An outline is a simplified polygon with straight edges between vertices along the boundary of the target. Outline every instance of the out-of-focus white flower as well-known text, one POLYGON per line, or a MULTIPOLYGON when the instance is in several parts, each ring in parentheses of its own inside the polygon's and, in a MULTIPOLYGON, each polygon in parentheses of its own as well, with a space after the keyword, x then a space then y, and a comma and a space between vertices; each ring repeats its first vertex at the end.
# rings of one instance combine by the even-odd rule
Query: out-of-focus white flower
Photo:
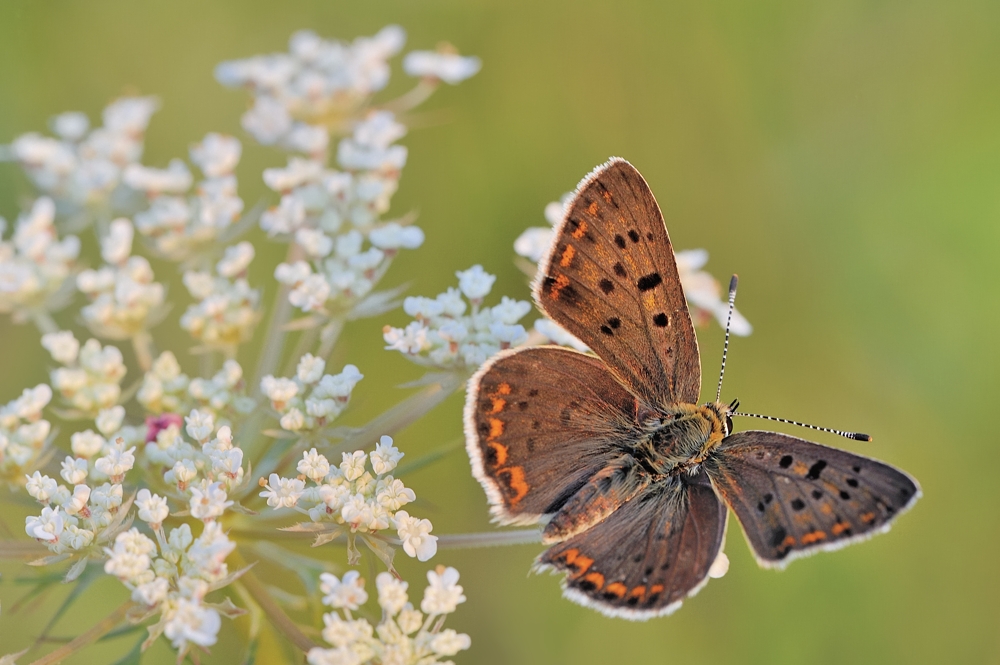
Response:
MULTIPOLYGON (((702 249, 675 252, 675 256, 682 286, 696 324, 706 324, 711 317, 715 318, 721 326, 725 327, 729 314, 728 300, 723 300, 721 285, 708 273, 700 269, 708 262, 708 252, 702 249)), ((751 335, 752 327, 740 311, 733 309, 730 329, 733 334, 743 336, 751 335)))
POLYGON ((335 575, 323 572, 320 576, 320 589, 324 593, 323 602, 329 606, 339 609, 357 610, 368 600, 368 595, 364 588, 364 582, 356 570, 345 572, 342 579, 338 579, 335 575))
POLYGON ((174 649, 182 650, 190 643, 203 647, 207 647, 215 644, 218 632, 221 626, 221 619, 219 614, 215 609, 207 607, 196 601, 180 598, 174 610, 170 613, 164 626, 164 635, 171 640, 174 649))
POLYGON ((123 172, 123 182, 134 189, 143 191, 148 194, 157 194, 161 193, 176 194, 185 192, 191 187, 193 180, 192 176, 186 165, 180 159, 173 159, 165 170, 143 166, 139 164, 130 164, 123 172))
POLYGON ((81 347, 75 362, 51 371, 51 384, 70 406, 91 417, 95 417, 103 410, 115 406, 121 394, 120 383, 126 371, 121 352, 116 347, 110 346, 102 347, 97 340, 90 339, 81 347))
POLYGON ((55 139, 34 133, 24 134, 13 141, 9 151, 39 190, 57 200, 62 208, 75 212, 85 212, 90 209, 112 208, 118 203, 119 185, 123 172, 140 159, 143 149, 144 133, 152 114, 159 106, 153 97, 120 98, 105 108, 103 114, 103 126, 88 131, 89 122, 84 114, 76 112, 60 114, 52 120, 53 131, 61 138, 55 139))
POLYGON ((242 147, 240 141, 234 137, 217 133, 208 133, 200 143, 192 145, 190 149, 190 158, 208 178, 220 178, 232 174, 240 160, 242 147))
POLYGON ((427 51, 414 51, 407 54, 403 63, 404 70, 411 76, 430 78, 440 80, 453 85, 473 76, 481 69, 481 62, 479 58, 472 56, 461 56, 455 53, 427 51))
MULTIPOLYGON (((69 288, 80 249, 80 240, 75 236, 69 235, 60 240, 54 224, 55 206, 51 198, 43 197, 36 200, 30 210, 20 216, 11 237, 0 242, 0 313, 11 313, 17 322, 28 319, 34 310, 55 310, 67 303, 71 294, 69 288)), ((0 224, 1 232, 6 224, 0 224)))
POLYGON ((445 614, 454 612, 458 604, 465 602, 466 598, 463 594, 463 587, 458 585, 459 573, 455 568, 439 566, 434 570, 428 571, 427 576, 428 582, 421 605, 421 610, 428 614, 445 614))
POLYGON ((250 340, 259 318, 260 291, 250 287, 246 278, 236 276, 243 274, 254 255, 252 245, 246 241, 228 249, 226 255, 217 265, 218 276, 190 271, 184 274, 185 286, 198 301, 188 307, 181 319, 181 326, 207 348, 223 350, 228 354, 235 354, 238 345, 250 340))

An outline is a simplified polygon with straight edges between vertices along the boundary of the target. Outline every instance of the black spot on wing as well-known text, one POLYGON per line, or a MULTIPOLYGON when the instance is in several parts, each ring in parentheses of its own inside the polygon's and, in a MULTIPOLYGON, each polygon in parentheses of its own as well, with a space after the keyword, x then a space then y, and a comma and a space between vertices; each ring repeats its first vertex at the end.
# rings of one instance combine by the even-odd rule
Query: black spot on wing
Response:
POLYGON ((617 317, 612 317, 607 320, 607 324, 613 329, 618 329, 621 325, 621 320, 617 317))
POLYGON ((627 273, 622 264, 619 262, 614 265, 614 271, 617 276, 623 278, 627 277, 627 273))
POLYGON ((780 459, 779 464, 780 467, 785 469, 789 468, 793 461, 792 455, 785 455, 780 459))
POLYGON ((639 243, 640 237, 637 231, 633 229, 628 231, 628 235, 631 240, 635 243, 639 243))
POLYGON ((614 289, 614 285, 612 281, 606 278, 601 279, 598 285, 602 292, 606 295, 611 293, 614 289))
POLYGON ((807 480, 816 480, 820 478, 820 474, 827 467, 827 462, 823 460, 819 460, 811 466, 806 477, 807 480))
POLYGON ((791 501, 791 506, 793 510, 797 511, 801 511, 805 507, 805 503, 799 498, 796 498, 791 501))
POLYGON ((655 326, 661 327, 665 327, 669 324, 669 320, 666 314, 661 312, 653 316, 653 322, 655 326))
POLYGON ((621 234, 616 234, 614 238, 615 244, 621 249, 625 249, 626 245, 625 239, 621 234))
POLYGON ((643 292, 644 292, 652 289, 663 283, 662 277, 658 272, 654 272, 640 278, 637 282, 637 288, 643 292))

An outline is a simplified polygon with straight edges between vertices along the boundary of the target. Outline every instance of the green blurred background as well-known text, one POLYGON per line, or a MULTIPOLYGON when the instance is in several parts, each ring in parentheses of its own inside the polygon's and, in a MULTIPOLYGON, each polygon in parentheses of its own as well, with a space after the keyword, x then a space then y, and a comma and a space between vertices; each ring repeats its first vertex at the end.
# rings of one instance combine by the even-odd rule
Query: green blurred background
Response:
MULTIPOLYGON (((484 60, 483 72, 456 88, 443 89, 416 117, 424 126, 403 140, 411 151, 393 212, 419 211, 427 244, 397 260, 386 284, 411 283, 410 294, 434 295, 454 282, 454 271, 478 263, 500 276, 493 293, 529 298, 526 282, 513 264, 512 242, 525 227, 543 225, 542 210, 609 155, 623 155, 641 170, 661 203, 676 248, 708 248, 710 270, 723 281, 732 271, 741 274, 740 308, 756 327, 753 336, 733 342, 724 400, 738 397, 747 410, 873 433, 873 443, 816 438, 897 464, 921 480, 925 497, 888 535, 856 547, 799 561, 782 573, 758 570, 734 521, 726 541, 732 569, 672 616, 638 624, 608 619, 561 599, 557 578, 526 574, 540 546, 440 552, 435 561, 458 567, 468 600, 448 624, 472 635, 473 647, 458 663, 687 663, 1000 662, 1000 456, 994 431, 999 369, 997 271, 1000 246, 1000 4, 985 1, 677 2, 478 0, 84 2, 7 0, 0 8, 0 143, 45 126, 50 114, 81 109, 95 118, 106 102, 127 91, 158 95, 164 103, 148 134, 145 164, 163 165, 208 131, 232 132, 245 140, 240 189, 249 206, 266 194, 259 171, 285 161, 278 152, 255 146, 238 125, 246 98, 215 83, 212 68, 222 60, 285 49, 288 36, 301 27, 346 40, 397 22, 409 31, 408 48, 431 48, 444 39, 484 60)), ((381 351, 381 325, 405 323, 401 311, 348 327, 333 363, 354 362, 366 374, 344 423, 362 423, 408 394, 393 387, 422 373, 399 355, 381 351)), ((485 499, 460 449, 409 478, 438 534, 490 530, 485 499)), ((48 376, 36 330, 0 322, 1 401, 48 376)), ((29 645, 67 588, 49 595, 32 611, 8 611, 26 589, 15 581, 25 568, 6 564, 1 585, 0 654, 29 645)), ((395 439, 404 451, 416 456, 460 437, 462 396, 456 395, 395 439)), ((59 621, 55 634, 74 635, 123 601, 126 591, 109 579, 59 621)), ((11 220, 31 190, 15 166, 0 164, 0 213, 11 220)), ((240 663, 241 619, 226 623, 210 662, 240 663)), ((723 336, 715 327, 699 331, 709 399, 723 336)), ((189 343, 175 328, 184 301, 156 333, 158 344, 181 352, 189 343)), ((78 657, 76 663, 114 662, 134 641, 128 637, 78 657)), ((23 513, 3 506, 3 538, 23 538, 23 513)), ((261 244, 255 280, 266 280, 281 248, 261 244)), ((425 566, 406 560, 400 568, 414 591, 422 589, 425 566)), ((266 642, 257 662, 281 662, 284 654, 266 642)), ((176 277, 155 263, 176 297, 184 293, 176 277)), ((143 662, 172 662, 162 642, 143 662)), ((396 64, 394 90, 408 85, 396 64)), ((321 552, 341 563, 342 548, 321 552)))

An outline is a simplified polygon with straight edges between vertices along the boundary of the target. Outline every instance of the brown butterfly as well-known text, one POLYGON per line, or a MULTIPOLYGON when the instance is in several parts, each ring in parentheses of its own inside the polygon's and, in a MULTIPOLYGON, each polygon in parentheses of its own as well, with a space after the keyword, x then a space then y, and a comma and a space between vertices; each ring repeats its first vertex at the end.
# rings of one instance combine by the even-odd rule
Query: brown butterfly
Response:
MULTIPOLYGON (((532 288, 539 308, 590 347, 596 356, 548 346, 507 350, 487 362, 470 381, 465 411, 467 446, 475 476, 485 488, 495 520, 505 525, 544 522, 543 541, 551 546, 538 557, 536 568, 565 571, 564 595, 610 616, 641 620, 671 612, 703 586, 723 544, 729 507, 735 512, 760 565, 780 568, 796 557, 846 545, 882 532, 921 495, 917 482, 904 472, 878 461, 775 432, 749 431, 732 434, 731 418, 737 406, 715 402, 697 406, 701 385, 699 350, 663 218, 645 179, 627 161, 615 158, 591 172, 579 185, 532 288)), ((866 435, 837 432, 864 441, 866 435)))

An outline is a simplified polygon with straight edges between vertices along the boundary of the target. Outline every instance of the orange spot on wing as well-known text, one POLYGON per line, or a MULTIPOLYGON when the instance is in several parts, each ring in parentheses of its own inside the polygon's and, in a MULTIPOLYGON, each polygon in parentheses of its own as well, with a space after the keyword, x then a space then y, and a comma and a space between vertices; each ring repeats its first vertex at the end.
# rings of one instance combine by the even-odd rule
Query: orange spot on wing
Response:
POLYGON ((612 594, 619 598, 619 599, 623 597, 627 591, 627 587, 623 583, 619 582, 615 582, 610 584, 606 588, 604 592, 612 594))
POLYGON ((650 588, 650 593, 653 594, 658 594, 663 592, 664 588, 665 587, 661 584, 655 584, 657 585, 652 585, 650 588))
POLYGON ((489 422, 490 424, 490 428, 489 439, 495 439, 499 437, 503 434, 504 424, 502 420, 495 418, 490 418, 489 422))
POLYGON ((508 476, 507 484, 509 489, 514 492, 514 496, 510 498, 510 505, 516 505, 526 495, 530 487, 526 481, 523 468, 518 466, 512 466, 497 470, 497 476, 504 475, 508 476))
POLYGON ((583 577, 584 580, 591 583, 598 589, 602 588, 605 580, 604 576, 600 573, 595 571, 589 573, 583 577))
POLYGON ((575 569, 575 572, 570 576, 574 578, 578 577, 586 572, 593 564, 593 559, 584 555, 579 554, 577 550, 574 549, 569 551, 575 553, 572 559, 567 558, 567 564, 575 569))
POLYGON ((598 210, 598 204, 596 201, 592 201, 588 207, 588 213, 591 215, 596 215, 596 214, 598 210))
POLYGON ((493 395, 509 395, 511 392, 511 386, 505 382, 498 385, 497 389, 493 395))
POLYGON ((820 510, 823 514, 828 515, 832 514, 832 507, 828 504, 825 504, 821 505, 820 510))
POLYGON ((501 398, 495 397, 492 400, 492 408, 491 413, 495 414, 501 412, 504 408, 507 401, 501 398))
POLYGON ((496 457, 495 466, 498 467, 505 465, 508 455, 508 449, 505 445, 495 442, 488 442, 488 444, 494 451, 496 457))
POLYGON ((588 226, 585 221, 580 221, 577 227, 570 235, 575 239, 579 239, 584 237, 588 230, 588 226))
POLYGON ((807 545, 827 539, 827 535, 824 531, 818 530, 811 532, 806 534, 802 536, 801 541, 803 545, 807 545))
POLYGON ((645 585, 641 585, 632 589, 629 593, 629 597, 641 597, 645 595, 646 589, 645 585))
POLYGON ((803 476, 807 475, 809 471, 809 467, 805 463, 801 462, 795 462, 792 466, 791 470, 795 473, 803 476))
POLYGON ((575 248, 571 245, 566 245, 560 260, 560 267, 568 267, 571 263, 575 255, 575 248))
POLYGON ((561 290, 570 285, 570 281, 564 274, 560 274, 555 277, 555 280, 551 287, 550 294, 553 300, 558 300, 561 290))
POLYGON ((794 537, 790 535, 784 539, 780 547, 790 547, 795 545, 796 541, 794 537))
POLYGON ((843 522, 839 522, 833 525, 832 530, 834 536, 838 536, 845 531, 850 530, 850 524, 843 522))
POLYGON ((875 512, 867 512, 860 516, 861 521, 867 524, 871 522, 875 519, 875 512))
POLYGON ((603 193, 603 197, 605 201, 610 203, 612 200, 612 195, 610 191, 605 190, 603 193))

